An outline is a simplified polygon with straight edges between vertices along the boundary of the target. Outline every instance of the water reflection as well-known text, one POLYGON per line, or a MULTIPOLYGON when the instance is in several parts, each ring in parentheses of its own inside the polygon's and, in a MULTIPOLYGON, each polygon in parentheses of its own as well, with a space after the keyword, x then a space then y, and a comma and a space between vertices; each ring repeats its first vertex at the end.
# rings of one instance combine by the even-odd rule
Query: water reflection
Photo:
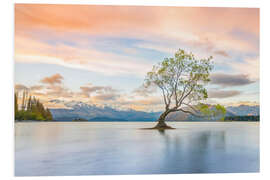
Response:
POLYGON ((213 123, 180 123, 172 125, 178 129, 170 130, 139 130, 140 127, 152 126, 152 124, 144 123, 120 123, 116 125, 108 123, 67 123, 55 124, 51 123, 47 124, 27 124, 21 124, 16 127, 15 152, 15 173, 20 176, 25 175, 80 175, 103 174, 141 174, 186 173, 206 173, 229 172, 257 172, 259 169, 259 132, 258 126, 246 124, 237 124, 229 123, 225 124, 213 123))
MULTIPOLYGON (((172 168, 173 167, 176 172, 179 171, 186 173, 204 173, 209 172, 209 160, 213 156, 218 156, 225 153, 226 147, 226 138, 225 131, 218 131, 214 132, 210 131, 203 131, 184 134, 175 133, 169 130, 165 131, 159 132, 164 141, 164 148, 162 152, 162 161, 163 167, 168 167, 172 168)), ((170 172, 170 168, 163 169, 164 173, 170 172)))
POLYGON ((163 129, 158 129, 158 131, 161 135, 165 135, 165 130, 163 129))

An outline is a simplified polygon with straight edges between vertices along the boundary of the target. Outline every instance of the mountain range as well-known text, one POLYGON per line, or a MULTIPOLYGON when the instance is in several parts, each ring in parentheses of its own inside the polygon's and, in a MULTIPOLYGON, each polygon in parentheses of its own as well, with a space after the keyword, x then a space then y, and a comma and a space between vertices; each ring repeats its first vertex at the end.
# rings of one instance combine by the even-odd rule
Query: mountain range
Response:
MULTIPOLYGON (((118 110, 109 106, 99 107, 95 105, 91 105, 81 102, 73 101, 67 102, 63 102, 59 100, 51 100, 51 102, 56 103, 63 103, 68 108, 56 109, 50 109, 54 119, 57 121, 71 121, 76 118, 80 118, 85 119, 91 121, 156 121, 162 112, 148 112, 132 110, 133 109, 127 110, 118 110)), ((225 116, 244 116, 251 115, 258 116, 260 110, 259 105, 252 106, 248 105, 242 105, 238 106, 232 106, 226 107, 227 112, 225 116)), ((188 114, 181 112, 176 112, 168 115, 167 120, 178 121, 200 121, 206 119, 196 118, 188 114)))
MULTIPOLYGON (((70 121, 75 118, 81 118, 89 120, 98 121, 106 119, 106 121, 119 121, 121 120, 126 121, 153 121, 153 120, 158 118, 160 112, 150 112, 136 111, 131 109, 129 110, 117 110, 109 106, 99 107, 95 105, 91 105, 81 102, 79 102, 71 101, 63 104, 68 108, 58 109, 50 109, 51 112, 55 120, 66 121, 70 121)), ((58 103, 58 101, 54 101, 54 103, 58 103)))

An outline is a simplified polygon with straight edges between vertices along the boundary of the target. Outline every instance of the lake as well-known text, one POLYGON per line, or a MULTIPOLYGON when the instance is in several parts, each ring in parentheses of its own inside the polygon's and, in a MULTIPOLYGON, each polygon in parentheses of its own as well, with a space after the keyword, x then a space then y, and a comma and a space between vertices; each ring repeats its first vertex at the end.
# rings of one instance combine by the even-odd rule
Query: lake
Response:
POLYGON ((99 175, 142 174, 163 174, 198 173, 208 173, 259 172, 259 122, 172 122, 167 124, 177 129, 171 130, 167 130, 163 132, 155 130, 144 130, 140 129, 154 126, 155 122, 24 122, 17 122, 15 125, 15 176, 24 176, 99 175))

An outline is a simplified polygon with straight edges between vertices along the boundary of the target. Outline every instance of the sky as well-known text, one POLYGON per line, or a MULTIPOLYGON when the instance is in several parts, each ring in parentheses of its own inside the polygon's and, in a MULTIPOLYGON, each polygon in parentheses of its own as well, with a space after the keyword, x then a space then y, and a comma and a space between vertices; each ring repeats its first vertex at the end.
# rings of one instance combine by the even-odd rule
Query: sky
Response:
POLYGON ((42 101, 48 108, 65 108, 65 102, 78 101, 99 106, 109 106, 119 109, 131 109, 143 111, 158 111, 164 108, 160 91, 154 87, 146 89, 142 86, 146 73, 151 70, 153 66, 167 57, 173 57, 175 52, 180 48, 193 53, 197 59, 213 56, 214 68, 211 74, 211 81, 207 86, 209 97, 206 103, 219 103, 226 106, 245 104, 254 105, 259 103, 259 8, 253 8, 176 7, 126 6, 77 5, 15 4, 15 30, 14 47, 15 73, 15 90, 19 92, 27 90, 42 101))

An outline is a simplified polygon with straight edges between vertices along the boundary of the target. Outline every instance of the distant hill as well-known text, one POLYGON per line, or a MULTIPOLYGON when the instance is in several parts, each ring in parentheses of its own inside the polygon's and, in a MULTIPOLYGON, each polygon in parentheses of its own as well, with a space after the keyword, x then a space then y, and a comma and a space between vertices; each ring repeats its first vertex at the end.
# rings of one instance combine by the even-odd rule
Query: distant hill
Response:
MULTIPOLYGON (((230 113, 235 116, 245 116, 249 115, 256 116, 260 115, 260 109, 259 105, 251 106, 245 105, 242 105, 238 106, 232 106, 226 107, 227 112, 230 113)), ((229 114, 228 115, 229 117, 229 114)))
MULTIPOLYGON (((85 119, 89 121, 156 121, 161 113, 162 112, 147 112, 131 110, 119 110, 112 108, 108 106, 103 107, 99 107, 94 105, 90 105, 82 102, 70 101, 72 102, 66 102, 65 105, 68 109, 50 109, 54 119, 57 121, 71 121, 74 119, 85 119)), ((226 107, 227 110, 226 117, 241 116, 248 116, 252 115, 254 116, 258 116, 260 110, 258 106, 239 105, 241 106, 232 106, 226 107)), ((168 115, 167 120, 170 121, 208 121, 208 119, 204 119, 192 116, 188 114, 181 112, 176 112, 168 115)), ((64 103, 58 100, 51 100, 55 103, 64 103)))
POLYGON ((101 118, 105 118, 110 119, 115 121, 116 119, 120 121, 152 121, 156 120, 159 116, 161 112, 147 112, 131 110, 117 110, 107 106, 103 107, 98 107, 94 105, 91 105, 80 102, 76 102, 72 101, 73 102, 65 103, 65 106, 69 108, 67 109, 50 109, 52 113, 55 120, 62 121, 72 121, 72 119, 77 118, 81 118, 93 121, 101 120, 101 118))

